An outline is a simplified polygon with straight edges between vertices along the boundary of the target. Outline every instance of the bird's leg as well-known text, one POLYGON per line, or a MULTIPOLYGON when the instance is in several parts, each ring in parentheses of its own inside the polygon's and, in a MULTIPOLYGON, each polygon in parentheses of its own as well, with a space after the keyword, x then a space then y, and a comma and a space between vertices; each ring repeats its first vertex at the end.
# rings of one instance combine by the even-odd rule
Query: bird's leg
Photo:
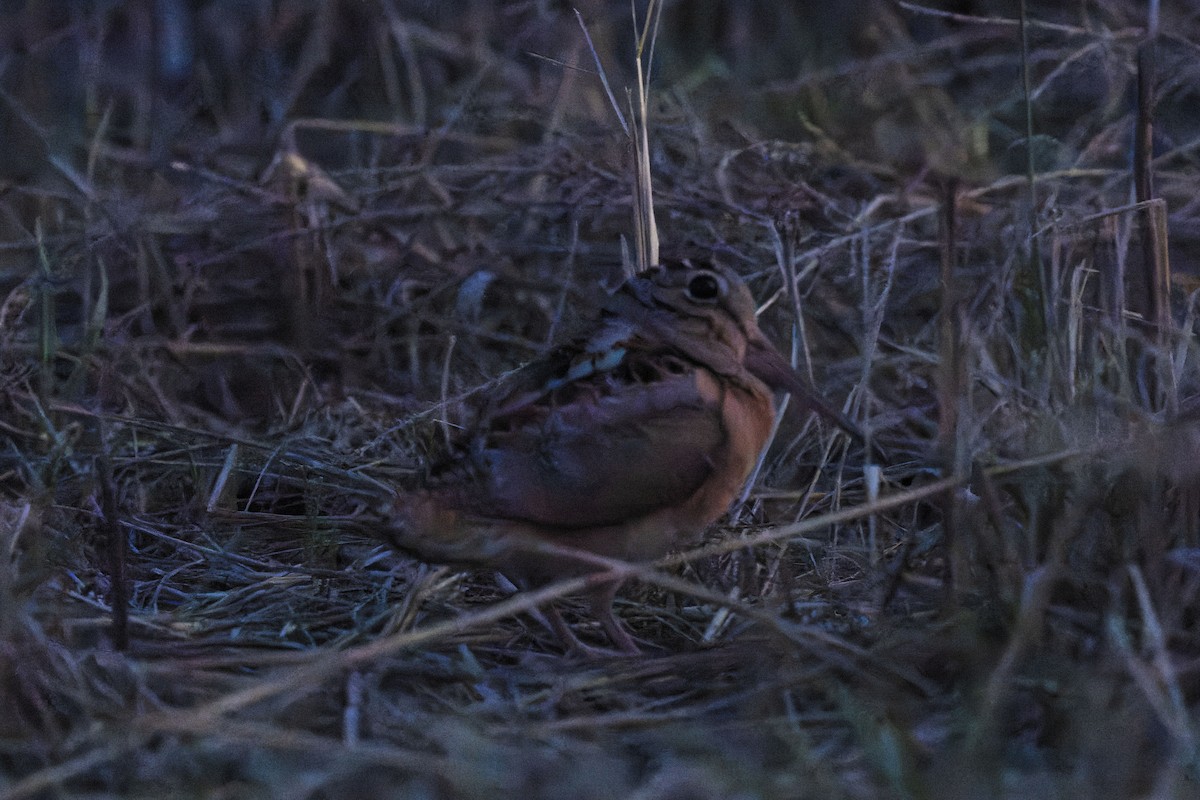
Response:
POLYGON ((644 654, 639 641, 629 633, 613 612, 612 606, 621 581, 608 581, 589 592, 590 607, 595 618, 599 621, 615 650, 588 644, 581 640, 567 623, 556 605, 552 603, 541 609, 534 609, 532 614, 558 637, 568 655, 586 658, 604 658, 616 656, 632 656, 644 654))
POLYGON ((579 638, 563 618, 557 606, 550 604, 536 615, 541 619, 559 639, 563 645, 567 655, 587 659, 612 657, 613 655, 624 654, 626 651, 617 652, 585 643, 579 638))
POLYGON ((628 655, 642 655, 642 650, 637 641, 628 631, 613 611, 613 603, 622 581, 609 581, 592 590, 589 594, 590 603, 592 611, 611 641, 621 653, 628 655))

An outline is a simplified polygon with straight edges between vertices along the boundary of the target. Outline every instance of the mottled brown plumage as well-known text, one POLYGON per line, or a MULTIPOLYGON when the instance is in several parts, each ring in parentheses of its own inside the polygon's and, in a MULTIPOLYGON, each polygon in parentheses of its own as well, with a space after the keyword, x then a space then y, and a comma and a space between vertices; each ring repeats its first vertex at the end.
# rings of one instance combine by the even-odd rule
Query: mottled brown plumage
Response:
MULTIPOLYGON (((494 398, 447 462, 435 466, 425 487, 402 498, 390 537, 394 544, 432 561, 493 566, 523 588, 597 570, 584 560, 530 551, 529 542, 546 542, 621 560, 648 561, 695 540, 726 511, 743 486, 770 434, 775 416, 772 390, 790 391, 804 407, 821 412, 846 427, 853 427, 817 399, 757 327, 754 300, 741 279, 729 269, 683 261, 667 263, 630 279, 609 299, 590 337, 557 350, 494 398)), ((593 609, 615 646, 636 653, 636 644, 611 613, 616 585, 609 584, 593 593, 593 609)), ((552 608, 550 622, 571 647, 582 647, 552 608)))

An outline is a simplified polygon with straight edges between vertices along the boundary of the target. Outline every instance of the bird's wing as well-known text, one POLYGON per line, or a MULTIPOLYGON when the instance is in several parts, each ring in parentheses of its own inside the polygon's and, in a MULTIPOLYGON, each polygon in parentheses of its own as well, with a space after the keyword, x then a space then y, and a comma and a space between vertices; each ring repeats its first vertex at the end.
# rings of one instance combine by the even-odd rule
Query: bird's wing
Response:
POLYGON ((591 399, 577 394, 573 402, 561 407, 548 406, 542 418, 526 418, 512 428, 492 433, 485 445, 471 455, 477 480, 469 504, 476 513, 565 529, 611 525, 635 519, 658 509, 686 502, 714 472, 714 458, 726 438, 720 410, 720 390, 706 372, 693 371, 637 386, 635 391, 598 394, 591 399))

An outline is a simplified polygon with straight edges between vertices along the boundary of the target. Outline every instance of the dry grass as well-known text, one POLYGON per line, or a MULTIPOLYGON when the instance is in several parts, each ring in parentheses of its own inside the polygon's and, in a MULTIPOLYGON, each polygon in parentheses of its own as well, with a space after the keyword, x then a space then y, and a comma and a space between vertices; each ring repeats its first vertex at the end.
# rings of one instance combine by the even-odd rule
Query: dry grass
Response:
POLYGON ((1029 6, 1026 105, 1016 4, 958 3, 952 15, 918 4, 855 0, 796 13, 788 4, 664 3, 657 44, 645 142, 635 148, 614 118, 597 59, 616 98, 637 79, 635 30, 625 2, 580 4, 588 42, 573 11, 555 4, 291 3, 26 4, 0 21, 0 469, 0 796, 791 798, 1195 797, 1200 584, 1200 429, 1195 345, 1200 117, 1195 112, 1200 16, 1166 8, 1155 47, 1145 45, 1145 12, 1126 0, 1029 6), (797 415, 786 416, 751 491, 704 547, 651 566, 614 565, 633 577, 616 610, 656 650, 642 658, 572 662, 529 612, 578 590, 579 581, 513 595, 489 575, 418 564, 371 538, 394 489, 412 480, 497 377, 546 351, 650 243, 634 225, 633 161, 650 164, 661 248, 706 248, 743 273, 764 305, 763 328, 871 435, 872 455, 797 415), (1154 65, 1154 103, 1137 103, 1138 66, 1154 65))

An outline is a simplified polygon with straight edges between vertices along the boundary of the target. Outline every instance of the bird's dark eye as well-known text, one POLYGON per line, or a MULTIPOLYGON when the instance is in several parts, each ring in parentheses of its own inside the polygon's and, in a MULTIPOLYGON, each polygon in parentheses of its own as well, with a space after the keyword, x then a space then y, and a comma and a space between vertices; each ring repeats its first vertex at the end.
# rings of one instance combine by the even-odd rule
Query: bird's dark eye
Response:
POLYGON ((709 303, 716 301, 722 293, 722 283, 718 276, 711 273, 701 273, 691 278, 688 282, 686 288, 687 296, 694 301, 709 303))

